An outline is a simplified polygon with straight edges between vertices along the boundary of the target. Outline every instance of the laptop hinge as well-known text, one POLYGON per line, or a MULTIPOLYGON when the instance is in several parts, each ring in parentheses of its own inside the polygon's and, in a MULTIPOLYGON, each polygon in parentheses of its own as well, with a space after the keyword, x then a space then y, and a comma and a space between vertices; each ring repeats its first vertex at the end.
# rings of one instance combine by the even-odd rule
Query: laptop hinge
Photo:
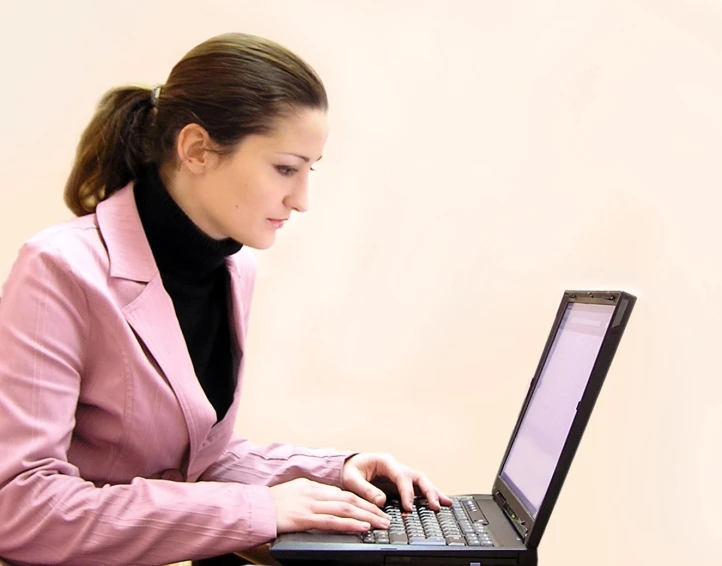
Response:
POLYGON ((513 511, 502 494, 497 490, 493 495, 494 499, 499 507, 500 507, 509 521, 524 541, 525 540, 529 530, 524 522, 513 511))

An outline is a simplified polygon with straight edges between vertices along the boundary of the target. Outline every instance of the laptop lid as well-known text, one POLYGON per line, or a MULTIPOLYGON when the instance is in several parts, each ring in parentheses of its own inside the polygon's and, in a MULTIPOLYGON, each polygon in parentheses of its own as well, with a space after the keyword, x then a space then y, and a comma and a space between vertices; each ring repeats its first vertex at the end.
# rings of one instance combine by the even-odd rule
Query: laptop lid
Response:
POLYGON ((565 291, 537 369, 531 383, 494 484, 492 494, 516 528, 528 548, 537 548, 552 511, 637 298, 625 292, 565 291))

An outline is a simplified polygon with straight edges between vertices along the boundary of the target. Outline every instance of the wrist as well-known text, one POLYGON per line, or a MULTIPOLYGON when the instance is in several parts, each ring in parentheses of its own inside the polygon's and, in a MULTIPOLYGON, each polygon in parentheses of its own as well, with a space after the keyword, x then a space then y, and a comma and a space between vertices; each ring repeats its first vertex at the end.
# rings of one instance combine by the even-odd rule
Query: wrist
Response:
POLYGON ((340 485, 341 489, 346 489, 346 475, 347 467, 354 458, 360 454, 359 452, 355 452, 350 454, 345 458, 341 467, 340 474, 340 485))

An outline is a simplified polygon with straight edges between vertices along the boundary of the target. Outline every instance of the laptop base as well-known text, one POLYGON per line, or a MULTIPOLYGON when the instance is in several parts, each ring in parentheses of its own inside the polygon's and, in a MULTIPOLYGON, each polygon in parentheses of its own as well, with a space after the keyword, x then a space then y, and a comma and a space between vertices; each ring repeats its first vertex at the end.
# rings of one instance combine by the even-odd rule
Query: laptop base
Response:
POLYGON ((483 513, 488 522, 488 529, 494 541, 495 546, 429 546, 409 544, 371 544, 362 542, 362 535, 322 532, 316 531, 281 535, 271 547, 271 555, 284 566, 310 566, 316 564, 323 566, 341 565, 346 566, 378 565, 421 566, 536 566, 536 549, 527 548, 491 495, 455 495, 454 500, 472 500, 483 513))
POLYGON ((339 552, 331 556, 323 556, 322 554, 306 555, 302 558, 275 559, 284 566, 433 566, 538 566, 536 549, 529 549, 522 552, 498 552, 490 551, 481 556, 477 553, 467 551, 463 553, 469 556, 449 556, 448 552, 438 556, 433 556, 428 550, 422 553, 412 554, 407 551, 401 551, 396 554, 388 554, 374 553, 364 557, 357 552, 349 554, 345 559, 339 552))

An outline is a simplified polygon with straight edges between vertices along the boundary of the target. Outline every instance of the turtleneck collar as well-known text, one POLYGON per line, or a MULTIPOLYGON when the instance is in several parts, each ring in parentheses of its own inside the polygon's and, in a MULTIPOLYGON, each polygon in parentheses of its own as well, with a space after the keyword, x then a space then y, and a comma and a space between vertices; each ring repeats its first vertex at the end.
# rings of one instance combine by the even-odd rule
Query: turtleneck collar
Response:
POLYGON ((136 182, 134 192, 140 218, 156 262, 161 273, 169 273, 188 281, 202 281, 224 265, 225 258, 238 252, 243 245, 232 239, 216 240, 209 236, 196 226, 171 197, 160 178, 157 167, 151 165, 145 169, 136 182))

